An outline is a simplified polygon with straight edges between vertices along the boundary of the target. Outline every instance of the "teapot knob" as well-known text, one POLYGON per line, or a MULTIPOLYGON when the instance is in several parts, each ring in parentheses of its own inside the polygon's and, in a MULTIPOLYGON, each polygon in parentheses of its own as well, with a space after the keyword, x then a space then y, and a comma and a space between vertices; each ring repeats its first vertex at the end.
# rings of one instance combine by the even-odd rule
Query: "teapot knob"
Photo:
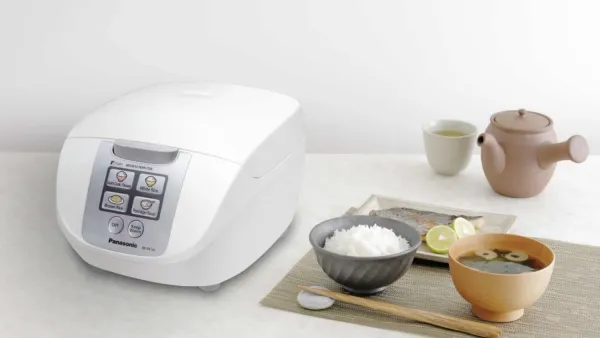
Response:
POLYGON ((519 116, 523 117, 526 113, 527 111, 524 109, 519 109, 518 112, 519 116))

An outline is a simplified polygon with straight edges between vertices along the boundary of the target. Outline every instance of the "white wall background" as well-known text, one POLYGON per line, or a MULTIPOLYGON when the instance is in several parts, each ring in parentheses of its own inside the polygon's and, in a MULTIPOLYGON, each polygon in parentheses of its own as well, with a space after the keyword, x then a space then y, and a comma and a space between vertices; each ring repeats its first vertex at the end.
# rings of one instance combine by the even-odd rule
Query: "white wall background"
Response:
POLYGON ((546 113, 554 119, 558 134, 563 139, 577 132, 588 138, 592 152, 600 153, 600 39, 600 4, 595 1, 487 1, 314 0, 294 1, 272 0, 169 0, 109 0, 95 1, 73 0, 0 0, 0 149, 58 150, 65 135, 76 121, 102 103, 136 87, 163 81, 202 79, 230 82, 267 88, 295 96, 303 103, 310 134, 310 152, 422 152, 420 125, 425 121, 443 117, 465 119, 484 129, 491 114, 504 109, 526 108, 546 113))

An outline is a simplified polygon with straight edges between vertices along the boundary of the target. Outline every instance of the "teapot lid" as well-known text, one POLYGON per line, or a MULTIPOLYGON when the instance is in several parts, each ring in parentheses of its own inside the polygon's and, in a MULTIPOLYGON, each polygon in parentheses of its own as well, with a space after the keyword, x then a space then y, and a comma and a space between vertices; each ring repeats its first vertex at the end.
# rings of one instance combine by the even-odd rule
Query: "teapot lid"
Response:
POLYGON ((524 109, 517 110, 505 111, 497 113, 492 116, 492 120, 496 125, 505 130, 524 133, 535 133, 544 131, 553 124, 552 120, 547 116, 539 113, 528 111, 524 109))

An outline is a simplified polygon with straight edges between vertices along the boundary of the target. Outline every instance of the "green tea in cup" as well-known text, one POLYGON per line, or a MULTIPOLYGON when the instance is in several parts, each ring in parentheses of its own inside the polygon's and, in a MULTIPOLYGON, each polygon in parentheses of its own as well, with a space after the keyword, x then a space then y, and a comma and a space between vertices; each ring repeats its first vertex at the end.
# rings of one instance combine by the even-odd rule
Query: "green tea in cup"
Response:
POLYGON ((428 162, 435 172, 442 175, 456 175, 467 167, 470 162, 475 144, 476 144, 477 128, 469 122, 457 120, 437 120, 428 123, 423 126, 423 134, 425 150, 428 162))
POLYGON ((458 130, 446 129, 447 130, 443 130, 435 131, 434 134, 442 136, 451 137, 460 137, 468 135, 468 134, 462 131, 458 130))

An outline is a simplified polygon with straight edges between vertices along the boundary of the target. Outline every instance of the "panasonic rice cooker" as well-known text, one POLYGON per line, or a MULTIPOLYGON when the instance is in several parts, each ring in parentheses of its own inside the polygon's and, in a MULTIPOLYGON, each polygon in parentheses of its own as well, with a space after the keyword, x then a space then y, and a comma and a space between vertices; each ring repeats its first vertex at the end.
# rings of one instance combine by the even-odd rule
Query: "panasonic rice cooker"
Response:
POLYGON ((151 86, 129 93, 106 104, 82 120, 70 131, 61 150, 57 178, 57 217, 62 231, 70 244, 82 259, 95 267, 141 280, 179 286, 197 286, 209 291, 243 271, 263 255, 286 230, 294 217, 302 182, 306 141, 299 103, 288 96, 264 90, 240 86, 208 83, 176 83, 151 86))

